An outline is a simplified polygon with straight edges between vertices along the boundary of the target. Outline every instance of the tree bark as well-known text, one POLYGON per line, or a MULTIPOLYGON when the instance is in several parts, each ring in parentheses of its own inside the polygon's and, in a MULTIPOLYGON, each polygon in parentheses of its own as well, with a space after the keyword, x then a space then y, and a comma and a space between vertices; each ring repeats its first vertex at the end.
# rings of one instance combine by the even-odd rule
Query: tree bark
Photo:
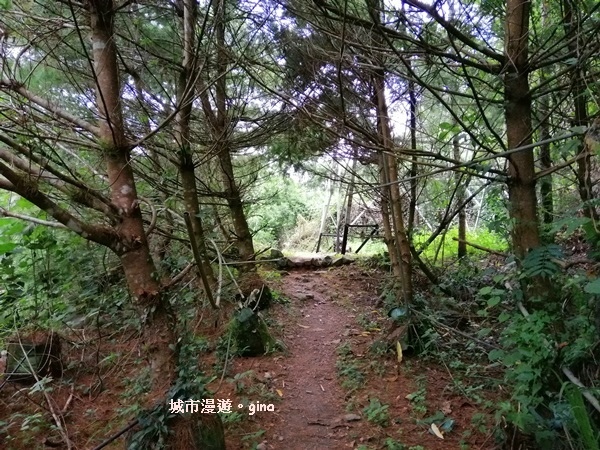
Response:
POLYGON ((109 0, 91 0, 89 5, 94 67, 99 115, 99 134, 106 164, 112 201, 119 213, 118 233, 120 242, 114 248, 122 263, 128 287, 141 314, 147 318, 144 327, 144 352, 151 366, 152 380, 150 398, 162 398, 169 388, 175 374, 175 356, 170 347, 175 341, 174 328, 169 303, 163 299, 161 286, 156 275, 156 270, 150 252, 144 229, 130 156, 130 146, 126 139, 122 111, 117 54, 114 37, 114 15, 113 2, 109 0))
POLYGON ((382 184, 380 204, 384 236, 384 241, 388 250, 393 275, 400 280, 402 279, 402 272, 400 264, 400 256, 391 225, 389 178, 389 172, 387 169, 387 161, 386 163, 384 152, 380 150, 379 159, 380 184, 382 184))
POLYGON ((399 265, 404 303, 408 305, 412 302, 413 294, 410 245, 406 233, 403 215, 402 198, 400 194, 397 163, 393 153, 394 146, 389 125, 389 118, 385 93, 385 75, 384 68, 376 69, 373 79, 378 120, 378 128, 383 148, 382 158, 384 171, 387 172, 387 180, 390 203, 393 244, 396 248, 399 256, 399 265))
MULTIPOLYGON (((553 219, 553 186, 552 175, 548 174, 540 179, 540 188, 541 202, 543 214, 543 223, 547 225, 552 223, 553 219)), ((545 96, 539 100, 539 112, 541 117, 540 126, 540 140, 543 141, 550 139, 550 120, 548 116, 549 112, 549 99, 545 96)), ((551 169, 552 161, 550 149, 550 144, 547 143, 540 146, 539 152, 540 156, 540 165, 542 171, 551 169)))
MULTIPOLYGON (((418 182, 417 178, 418 162, 418 157, 413 154, 412 159, 410 173, 410 199, 408 225, 408 236, 412 238, 413 231, 416 225, 417 194, 418 182)), ((416 122, 417 116, 417 101, 415 81, 409 79, 408 86, 410 109, 410 132, 411 150, 416 152, 417 148, 416 122)))
MULTIPOLYGON (((530 144, 532 140, 532 112, 528 76, 528 43, 530 4, 529 0, 507 0, 506 9, 506 29, 505 54, 507 63, 504 78, 505 116, 508 148, 513 149, 530 144)), ((529 250, 541 245, 538 226, 533 149, 529 149, 512 153, 508 158, 508 176, 509 214, 513 222, 512 231, 513 250, 518 259, 523 259, 529 250)))
MULTIPOLYGON (((374 70, 372 76, 373 101, 377 115, 378 144, 382 148, 380 161, 383 177, 384 192, 382 206, 389 206, 389 215, 386 210, 382 210, 384 218, 384 230, 391 258, 394 253, 398 258, 396 270, 402 285, 402 298, 405 305, 411 304, 413 297, 412 274, 412 264, 410 246, 406 231, 403 214, 402 196, 400 192, 397 162, 394 153, 394 147, 389 120, 389 116, 385 91, 385 82, 386 72, 383 57, 376 55, 373 59, 374 70)), ((381 18, 382 4, 380 0, 368 0, 367 5, 371 18, 380 28, 381 18)), ((373 35, 374 41, 381 45, 381 36, 373 35)))
MULTIPOLYGON (((195 39, 196 7, 195 1, 185 0, 183 4, 183 42, 184 46, 182 66, 179 77, 177 90, 178 110, 175 117, 175 139, 177 143, 179 154, 179 169, 183 191, 184 210, 189 214, 192 224, 194 238, 201 257, 201 269, 210 285, 214 285, 216 282, 212 268, 207 258, 206 246, 203 225, 200 216, 200 207, 198 199, 194 164, 190 138, 190 121, 196 84, 194 80, 197 67, 194 49, 195 39)), ((210 289, 210 286, 204 286, 205 289, 210 289)))
MULTIPOLYGON (((461 206, 458 212, 458 244, 457 255, 459 259, 461 259, 467 256, 466 231, 466 206, 461 206)), ((460 171, 456 171, 455 174, 456 188, 457 192, 456 194, 457 204, 460 205, 464 204, 465 194, 465 187, 463 177, 460 171)), ((460 137, 458 134, 453 137, 453 150, 454 158, 459 164, 461 160, 461 156, 459 142, 460 144, 460 137)))
MULTIPOLYGON (((216 66, 218 78, 215 83, 215 91, 216 114, 211 108, 205 94, 203 101, 203 107, 205 111, 210 110, 209 115, 212 119, 212 125, 213 137, 217 146, 217 154, 225 195, 230 211, 237 244, 241 259, 246 261, 254 260, 255 253, 252 237, 243 207, 240 189, 235 178, 231 155, 231 146, 229 141, 231 132, 227 108, 226 74, 228 69, 228 57, 226 49, 225 32, 225 0, 219 0, 214 3, 216 48, 216 66)), ((254 270, 253 265, 245 265, 245 269, 254 270)))

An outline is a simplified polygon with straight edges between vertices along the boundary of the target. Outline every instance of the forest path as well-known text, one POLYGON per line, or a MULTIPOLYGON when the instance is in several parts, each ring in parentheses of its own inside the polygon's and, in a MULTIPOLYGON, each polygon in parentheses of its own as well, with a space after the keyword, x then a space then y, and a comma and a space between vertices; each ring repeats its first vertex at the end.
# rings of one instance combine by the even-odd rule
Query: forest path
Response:
POLYGON ((314 450, 352 448, 355 438, 350 431, 358 424, 344 421, 346 413, 345 395, 338 381, 336 371, 337 347, 348 333, 353 321, 347 310, 333 300, 339 296, 335 272, 322 271, 310 272, 302 272, 296 271, 287 276, 281 290, 283 294, 293 302, 299 302, 297 321, 287 332, 287 345, 290 355, 284 362, 282 379, 285 383, 284 400, 279 408, 278 434, 275 438, 282 448, 314 450))
POLYGON ((252 358, 235 358, 230 369, 239 379, 237 392, 222 392, 233 397, 234 403, 243 398, 255 403, 273 404, 274 411, 257 412, 235 426, 227 425, 227 449, 288 450, 399 449, 453 450, 461 448, 462 442, 474 449, 493 448, 484 444, 489 437, 475 431, 464 442, 459 431, 471 428, 472 415, 479 411, 471 402, 448 389, 452 380, 447 371, 415 360, 405 361, 399 366, 395 354, 374 354, 369 350, 373 342, 381 337, 390 324, 379 302, 378 292, 384 276, 379 271, 355 265, 313 270, 296 269, 285 273, 280 279, 268 282, 272 290, 281 294, 288 302, 276 304, 264 315, 273 335, 286 346, 286 351, 252 358), (442 440, 428 432, 429 426, 418 421, 437 412, 442 410, 456 421, 456 429, 442 440), (381 407, 368 409, 372 400, 376 400, 381 407))

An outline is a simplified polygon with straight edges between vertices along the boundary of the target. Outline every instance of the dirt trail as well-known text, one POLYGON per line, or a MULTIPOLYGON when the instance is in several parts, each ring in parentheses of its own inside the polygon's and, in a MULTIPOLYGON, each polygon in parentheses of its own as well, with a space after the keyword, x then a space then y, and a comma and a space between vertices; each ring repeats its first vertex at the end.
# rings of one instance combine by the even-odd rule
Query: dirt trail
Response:
POLYGON ((297 326, 288 332, 290 357, 284 361, 282 378, 285 383, 284 400, 279 408, 280 422, 277 427, 280 433, 276 438, 280 444, 279 448, 315 450, 347 448, 351 445, 347 429, 351 425, 344 422, 345 408, 343 391, 339 385, 336 375, 336 349, 351 321, 346 310, 332 301, 330 289, 322 281, 326 274, 294 272, 287 276, 282 292, 294 302, 302 302, 297 326))
MULTIPOLYGON (((474 380, 461 377, 460 369, 470 368, 461 362, 451 374, 448 366, 458 362, 453 360, 441 365, 419 357, 407 357, 399 364, 395 352, 372 351, 372 344, 383 336, 391 324, 378 301, 378 289, 385 274, 355 263, 342 267, 292 270, 280 276, 273 272, 268 282, 273 291, 290 301, 276 302, 263 316, 273 336, 287 349, 252 358, 235 357, 223 367, 224 343, 213 321, 205 319, 207 340, 211 340, 212 351, 201 352, 201 369, 206 373, 218 372, 209 388, 216 399, 231 400, 233 412, 223 415, 228 450, 384 450, 455 450, 463 448, 493 450, 493 417, 464 393, 474 380), (430 424, 440 415, 454 420, 455 426, 440 438, 431 433, 430 424), (270 406, 252 414, 251 406, 270 406)), ((66 360, 80 362, 69 371, 72 381, 53 385, 52 402, 62 407, 76 448, 89 449, 111 436, 120 428, 128 397, 139 385, 131 382, 138 376, 139 365, 132 363, 139 346, 128 329, 121 337, 107 339, 99 327, 97 334, 73 333, 73 341, 83 345, 67 345, 66 360)), ((46 433, 48 422, 34 422, 37 428, 21 429, 18 421, 0 439, 0 448, 17 449, 42 448, 45 442, 61 442, 59 436, 46 433)), ((0 392, 0 419, 19 414, 39 420, 47 413, 36 406, 45 402, 39 391, 37 401, 16 401, 17 392, 26 391, 10 384, 0 392)), ((123 449, 123 439, 118 439, 106 448, 123 449)), ((481 398, 484 392, 474 385, 474 392, 481 398)), ((453 335, 443 334, 440 338, 451 339, 453 335)))
POLYGON ((323 270, 294 270, 270 285, 290 301, 286 304, 276 304, 266 315, 271 322, 274 335, 285 344, 287 351, 253 358, 234 358, 230 374, 252 373, 243 393, 223 392, 237 400, 244 396, 251 401, 274 402, 275 411, 257 413, 235 427, 228 427, 228 449, 287 450, 340 450, 353 448, 374 449, 408 448, 434 450, 455 450, 459 448, 491 449, 490 436, 484 427, 475 428, 472 421, 480 411, 472 402, 452 389, 453 378, 444 367, 438 368, 429 363, 422 363, 417 359, 403 361, 400 367, 394 354, 375 355, 368 351, 373 342, 381 337, 389 323, 378 304, 377 288, 381 285, 382 274, 355 265, 323 270), (429 432, 429 423, 420 421, 435 414, 450 417, 455 423, 454 429, 441 439, 429 432), (349 363, 361 375, 350 390, 341 386, 346 377, 340 377, 336 365, 339 361, 347 370, 349 363), (372 400, 377 400, 385 409, 370 417, 368 410, 372 400), (340 359, 339 346, 344 345, 346 359, 340 359))
MULTIPOLYGON (((257 448, 264 450, 340 450, 355 447, 370 425, 355 414, 348 414, 345 391, 340 385, 336 366, 338 346, 352 338, 354 342, 362 337, 356 327, 356 319, 347 306, 353 298, 370 299, 373 303, 376 298, 376 283, 367 282, 348 267, 319 270, 293 270, 271 286, 289 300, 289 304, 277 305, 268 313, 281 328, 274 331, 286 347, 285 356, 279 354, 254 358, 238 358, 233 361, 232 373, 254 372, 256 380, 278 396, 274 411, 257 414, 250 418, 265 432, 257 448)), ((228 449, 248 448, 247 442, 241 442, 239 438, 228 442, 228 449)))

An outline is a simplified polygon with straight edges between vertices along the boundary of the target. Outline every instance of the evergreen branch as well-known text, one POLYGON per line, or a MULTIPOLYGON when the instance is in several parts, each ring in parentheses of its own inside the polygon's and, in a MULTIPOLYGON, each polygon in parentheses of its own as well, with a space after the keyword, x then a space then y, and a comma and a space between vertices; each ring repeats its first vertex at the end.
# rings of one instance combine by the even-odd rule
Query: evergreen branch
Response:
POLYGON ((80 128, 96 136, 99 136, 99 128, 86 121, 81 119, 53 104, 49 101, 28 90, 20 83, 14 80, 10 80, 4 77, 0 79, 0 89, 3 89, 12 91, 27 99, 57 117, 68 122, 76 127, 80 128))
POLYGON ((3 162, 0 162, 0 175, 4 176, 12 185, 11 191, 26 199, 67 227, 69 229, 85 239, 98 243, 112 249, 115 249, 115 245, 118 241, 118 235, 113 228, 102 225, 86 223, 73 215, 68 211, 50 199, 47 195, 40 191, 36 181, 27 176, 20 175, 3 162))

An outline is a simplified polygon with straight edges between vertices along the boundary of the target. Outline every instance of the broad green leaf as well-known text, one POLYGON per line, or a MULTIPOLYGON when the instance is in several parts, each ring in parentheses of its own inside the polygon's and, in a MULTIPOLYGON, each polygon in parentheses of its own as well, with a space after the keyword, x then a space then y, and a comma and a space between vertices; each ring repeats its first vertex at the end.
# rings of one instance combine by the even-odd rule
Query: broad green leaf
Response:
POLYGON ((590 282, 584 287, 584 291, 591 294, 600 294, 600 278, 599 278, 590 282))
POLYGON ((11 251, 16 247, 17 247, 17 244, 8 242, 4 242, 6 243, 0 243, 0 255, 6 254, 7 253, 11 251))
POLYGON ((498 317, 498 321, 499 323, 503 323, 507 321, 511 317, 510 314, 505 311, 503 311, 498 317))
POLYGON ((479 292, 480 295, 486 295, 490 294, 493 288, 490 286, 486 286, 482 288, 481 288, 479 292))
POLYGON ((489 308, 491 308, 497 305, 501 302, 501 298, 496 296, 490 298, 487 303, 489 308))
POLYGON ((504 358, 505 353, 503 350, 499 349, 492 349, 488 354, 488 358, 491 362, 492 361, 500 360, 504 358))

